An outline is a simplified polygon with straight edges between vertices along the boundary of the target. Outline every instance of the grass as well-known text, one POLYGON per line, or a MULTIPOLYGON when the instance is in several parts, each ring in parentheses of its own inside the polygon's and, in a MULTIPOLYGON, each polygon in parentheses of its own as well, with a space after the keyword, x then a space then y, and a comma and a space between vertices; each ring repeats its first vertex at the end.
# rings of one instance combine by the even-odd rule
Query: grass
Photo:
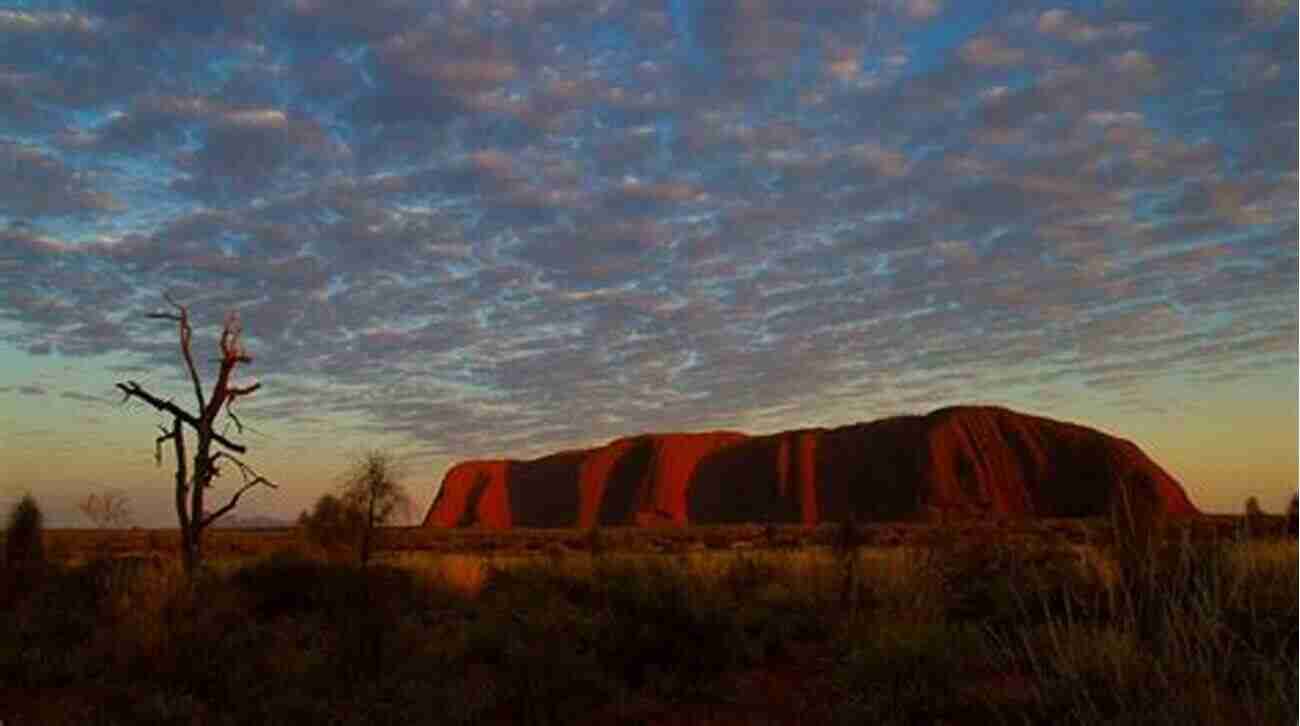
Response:
POLYGON ((16 723, 827 723, 1291 723, 1297 714, 1297 552, 1294 540, 1188 536, 1184 530, 1139 553, 1096 529, 1087 536, 1027 537, 1011 528, 914 529, 886 548, 871 534, 864 547, 836 548, 833 534, 752 530, 645 535, 670 545, 626 547, 630 534, 603 531, 594 552, 585 533, 523 534, 524 546, 500 546, 506 535, 481 535, 495 546, 389 550, 366 570, 316 557, 277 532, 275 552, 259 551, 253 535, 243 534, 244 552, 222 551, 211 571, 191 584, 170 557, 132 556, 97 559, 69 556, 40 570, 0 573, 0 720, 16 723))

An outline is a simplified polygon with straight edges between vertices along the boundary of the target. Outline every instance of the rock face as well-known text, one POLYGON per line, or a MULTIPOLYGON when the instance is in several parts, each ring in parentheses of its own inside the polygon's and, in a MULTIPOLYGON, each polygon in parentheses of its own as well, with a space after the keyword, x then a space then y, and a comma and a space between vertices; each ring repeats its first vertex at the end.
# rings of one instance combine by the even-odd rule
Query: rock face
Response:
POLYGON ((424 522, 425 526, 540 527, 640 526, 754 522, 815 524, 855 516, 865 521, 974 516, 1013 517, 1061 517, 1105 515, 1126 496, 1146 508, 1174 515, 1197 513, 1180 484, 1131 442, 1082 426, 991 407, 963 406, 941 409, 924 416, 902 416, 831 429, 804 429, 756 437, 734 432, 650 434, 618 439, 598 448, 562 452, 531 461, 493 460, 463 462, 448 471, 424 522))

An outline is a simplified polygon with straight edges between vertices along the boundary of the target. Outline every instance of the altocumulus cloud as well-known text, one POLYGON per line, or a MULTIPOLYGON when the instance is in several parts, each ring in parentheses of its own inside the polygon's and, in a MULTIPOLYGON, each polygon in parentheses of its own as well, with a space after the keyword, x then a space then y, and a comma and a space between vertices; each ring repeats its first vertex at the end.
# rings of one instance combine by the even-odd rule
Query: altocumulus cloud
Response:
POLYGON ((530 450, 655 428, 815 423, 830 403, 871 415, 981 396, 1059 398, 1058 384, 1075 380, 1117 406, 1158 408, 1141 383, 1161 371, 1220 384, 1296 363, 1296 19, 1268 4, 1017 4, 1003 15, 982 15, 980 3, 553 0, 538 2, 157 2, 26 3, 0 12, 0 312, 15 347, 33 356, 124 356, 141 367, 174 365, 174 343, 143 317, 169 289, 212 326, 226 308, 239 309, 268 388, 249 408, 293 421, 340 414, 433 451, 463 455, 530 450))

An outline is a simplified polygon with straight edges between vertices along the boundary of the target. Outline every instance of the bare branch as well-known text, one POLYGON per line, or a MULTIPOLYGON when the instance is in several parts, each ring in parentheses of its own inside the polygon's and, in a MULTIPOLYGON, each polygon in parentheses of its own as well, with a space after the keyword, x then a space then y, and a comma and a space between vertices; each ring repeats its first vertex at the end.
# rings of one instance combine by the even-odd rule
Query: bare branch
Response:
POLYGON ((260 389, 262 383, 258 382, 247 386, 241 387, 232 386, 228 387, 228 404, 230 399, 240 396, 248 395, 260 389))
POLYGON ((234 509, 242 495, 250 489, 261 484, 273 489, 278 488, 276 484, 258 473, 248 465, 234 456, 224 452, 219 452, 210 459, 210 466, 214 468, 219 460, 226 459, 233 463, 239 470, 245 482, 232 496, 228 503, 211 513, 201 518, 199 528, 205 528, 222 516, 234 509))
POLYGON ((193 358, 191 350, 192 329, 189 322, 187 307, 179 303, 168 294, 164 293, 164 299, 179 311, 178 313, 154 313, 147 316, 151 318, 172 320, 178 322, 181 352, 192 383, 199 410, 203 410, 205 406, 200 379, 193 358))
POLYGON ((234 493, 228 503, 204 517, 199 524, 200 528, 205 528, 222 516, 234 509, 243 493, 259 484, 270 484, 266 479, 259 477, 258 478, 245 484, 238 490, 234 493))
POLYGON ((168 440, 172 439, 173 435, 169 430, 162 426, 158 427, 164 433, 157 438, 155 444, 155 462, 156 466, 161 466, 162 458, 161 448, 163 443, 168 440))
POLYGON ((244 430, 244 427, 240 419, 231 409, 229 405, 230 401, 228 399, 226 409, 226 414, 234 423, 238 432, 242 434, 244 430))
POLYGON ((232 409, 232 405, 236 399, 242 396, 250 395, 258 390, 261 386, 261 382, 257 382, 250 385, 241 387, 229 386, 227 390, 224 409, 226 413, 235 424, 238 431, 242 434, 244 430, 242 422, 232 409))
MULTIPOLYGON (((224 452, 219 452, 211 457, 210 461, 211 465, 215 467, 218 462, 222 460, 227 460, 233 464, 239 469, 245 480, 256 478, 263 478, 252 467, 230 453, 224 452)), ((271 488, 278 488, 277 484, 268 481, 264 482, 271 488)))
MULTIPOLYGON (((169 414, 190 426, 196 431, 201 431, 201 423, 199 419, 179 407, 170 401, 165 401, 151 394, 134 381, 128 381, 124 383, 117 383, 116 387, 124 392, 125 400, 135 397, 147 403, 156 409, 169 414)), ((212 431, 212 439, 231 451, 242 454, 246 452, 246 447, 231 441, 218 433, 212 431)))
POLYGON ((252 358, 246 352, 240 340, 242 328, 237 314, 232 313, 226 318, 220 341, 220 348, 222 356, 218 373, 210 398, 202 413, 203 420, 212 423, 223 407, 228 407, 229 398, 250 394, 261 386, 256 383, 246 387, 231 387, 230 382, 231 375, 238 364, 251 362, 252 358))

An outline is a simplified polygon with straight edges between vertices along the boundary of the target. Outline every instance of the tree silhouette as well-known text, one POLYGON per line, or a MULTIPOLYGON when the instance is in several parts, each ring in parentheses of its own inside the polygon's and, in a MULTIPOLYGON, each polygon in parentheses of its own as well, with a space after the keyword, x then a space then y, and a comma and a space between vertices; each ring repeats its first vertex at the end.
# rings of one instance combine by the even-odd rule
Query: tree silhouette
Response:
POLYGON ((409 507, 409 497, 398 481, 398 471, 390 453, 378 450, 369 450, 359 455, 346 474, 342 489, 342 500, 346 506, 359 514, 361 525, 358 555, 361 565, 367 565, 372 553, 376 528, 391 522, 397 514, 406 512, 409 507))
POLYGON ((318 498, 311 510, 302 512, 297 522, 302 529, 306 539, 332 556, 359 549, 365 523, 362 512, 333 493, 327 493, 318 498))
POLYGON ((234 455, 246 453, 246 448, 217 432, 215 424, 223 411, 241 434, 244 426, 232 409, 234 401, 258 391, 260 382, 238 387, 231 382, 237 366, 253 362, 241 341, 242 330, 237 314, 227 314, 219 341, 220 360, 217 378, 209 395, 205 397, 191 349, 192 332, 188 308, 165 295, 165 299, 177 311, 149 314, 150 318, 177 322, 181 355, 192 386, 197 405, 196 414, 187 411, 171 401, 159 398, 132 380, 115 384, 124 394, 124 401, 134 398, 173 418, 171 427, 159 426, 162 433, 155 441, 155 462, 161 464, 163 443, 172 442, 176 461, 174 484, 175 505, 182 536, 182 554, 185 571, 192 576, 202 564, 202 536, 205 530, 221 517, 233 510, 244 493, 259 485, 276 488, 274 484, 234 455), (204 506, 205 494, 228 465, 240 473, 243 482, 225 505, 209 512, 204 506), (196 440, 191 472, 186 459, 186 426, 196 440), (214 444, 222 448, 214 452, 214 444))
POLYGON ((43 526, 44 516, 34 497, 28 492, 12 506, 7 517, 4 561, 11 567, 37 567, 44 563, 43 526))

